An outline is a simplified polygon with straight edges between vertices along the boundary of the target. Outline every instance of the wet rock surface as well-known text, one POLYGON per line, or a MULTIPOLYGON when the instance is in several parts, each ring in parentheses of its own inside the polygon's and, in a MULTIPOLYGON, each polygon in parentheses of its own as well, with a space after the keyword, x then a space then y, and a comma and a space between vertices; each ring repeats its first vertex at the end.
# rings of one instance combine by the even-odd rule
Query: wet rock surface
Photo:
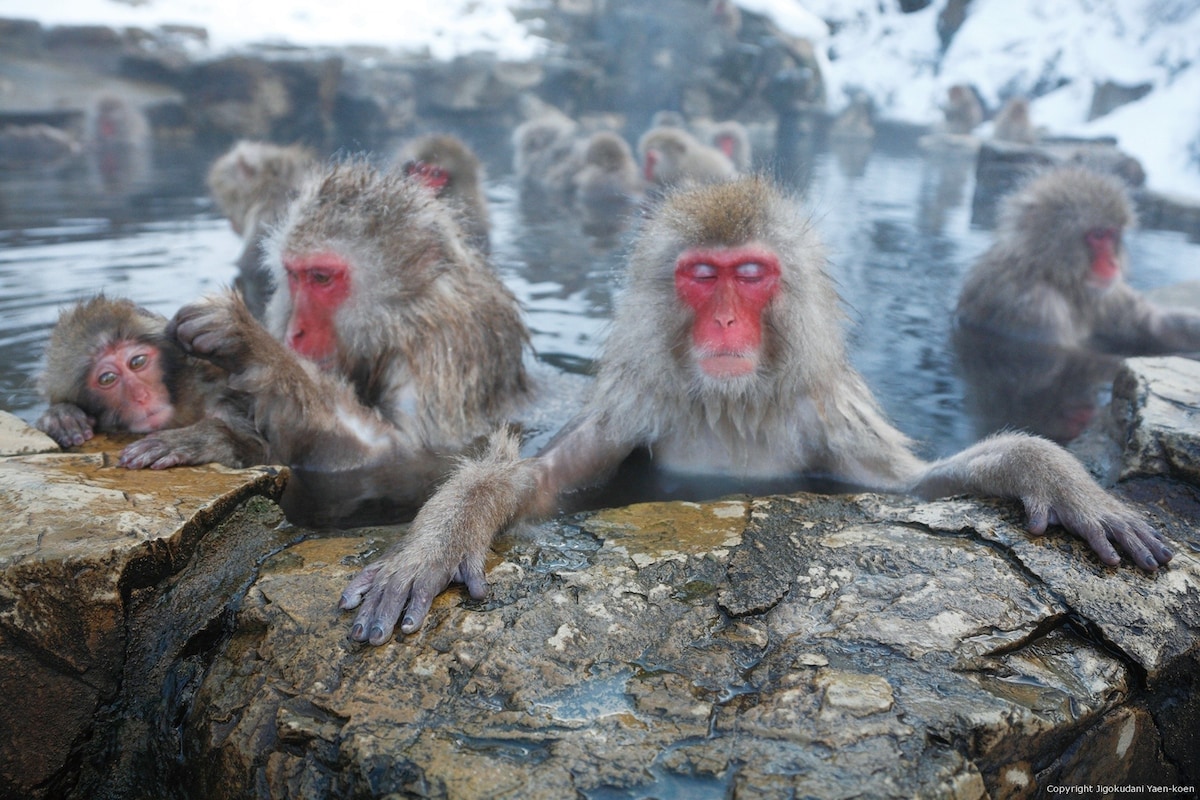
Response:
MULTIPOLYGON (((286 472, 205 468, 133 473, 111 466, 121 442, 101 439, 82 453, 12 456, 0 462, 0 598, 0 680, 4 681, 2 797, 327 797, 331 796, 530 797, 1033 797, 1055 784, 1194 785, 1198 779, 1200 583, 1200 491, 1191 472, 1151 475, 1131 459, 1117 491, 1141 505, 1172 541, 1177 557, 1157 575, 1099 563, 1083 543, 1057 531, 1030 538, 1014 504, 953 498, 929 504, 881 495, 741 497, 706 503, 652 503, 562 517, 501 536, 488 565, 491 594, 477 603, 454 589, 438 599, 423 630, 375 648, 346 639, 352 616, 335 608, 345 582, 406 530, 400 525, 338 533, 290 527, 273 501, 286 472)), ((1169 395, 1171 358, 1130 361, 1143 390, 1128 395, 1137 442, 1157 397, 1169 395)))

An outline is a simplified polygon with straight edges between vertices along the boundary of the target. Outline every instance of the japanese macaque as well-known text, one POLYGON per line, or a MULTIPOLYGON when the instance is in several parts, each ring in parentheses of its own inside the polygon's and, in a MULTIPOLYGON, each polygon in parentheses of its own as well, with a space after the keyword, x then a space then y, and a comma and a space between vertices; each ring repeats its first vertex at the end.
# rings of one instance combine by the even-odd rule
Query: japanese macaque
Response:
POLYGON ((726 120, 718 122, 698 123, 694 126, 697 130, 697 136, 722 152, 731 161, 738 172, 747 174, 752 168, 752 150, 748 131, 738 120, 726 120))
POLYGON ((754 177, 694 188, 669 195, 641 229, 631 257, 625 289, 588 403, 535 457, 520 459, 515 436, 497 432, 485 456, 464 464, 423 507, 405 538, 352 579, 340 599, 341 608, 359 608, 350 632, 351 639, 379 644, 389 639, 397 622, 407 634, 421 627, 434 597, 453 580, 463 582, 474 599, 487 594, 483 560, 496 532, 525 518, 550 514, 573 491, 605 480, 634 450, 650 451, 657 470, 722 477, 732 485, 749 479, 831 477, 859 487, 937 497, 967 492, 1016 498, 1023 502, 1032 534, 1057 523, 1086 540, 1106 564, 1119 564, 1118 547, 1148 571, 1169 561, 1171 552, 1141 515, 1104 491, 1071 454, 1047 440, 1016 433, 989 438, 948 459, 926 464, 911 452, 909 440, 887 422, 868 388, 848 363, 841 331, 842 312, 821 245, 798 204, 762 178, 754 177))
POLYGON ((141 109, 128 99, 116 95, 104 94, 97 98, 89 112, 86 124, 86 148, 90 163, 101 187, 108 193, 121 193, 135 188, 148 178, 152 159, 152 138, 150 125, 141 109))
POLYGON ((227 390, 227 376, 214 366, 187 358, 165 334, 166 319, 125 299, 111 299, 101 295, 62 311, 45 353, 46 363, 38 384, 49 405, 36 424, 62 447, 77 446, 94 437, 94 432, 155 434, 125 447, 119 459, 120 465, 131 468, 156 468, 213 462, 238 467, 265 462, 265 444, 252 430, 243 399, 227 390))
POLYGON ((1200 313, 1189 310, 1169 310, 1155 306, 1124 282, 1127 258, 1124 235, 1136 220, 1125 186, 1118 178, 1077 166, 1062 166, 1044 172, 1004 199, 994 242, 973 267, 960 294, 957 309, 958 323, 989 333, 1126 355, 1139 355, 1200 351, 1200 313))
POLYGON ((581 217, 583 230, 590 233, 610 232, 621 225, 640 200, 643 188, 641 175, 631 149, 627 142, 617 134, 609 131, 600 131, 590 135, 584 152, 583 167, 573 178, 575 207, 581 217))
POLYGON ((962 84, 956 84, 949 88, 947 94, 947 102, 943 109, 945 119, 944 128, 945 133, 964 135, 969 134, 983 121, 983 109, 976 94, 969 86, 962 84))
POLYGON ((848 104, 835 118, 830 127, 829 135, 830 139, 871 142, 875 137, 874 114, 874 104, 872 99, 865 91, 855 90, 850 93, 848 104))
POLYGON ((1038 138, 1031 120, 1029 103, 1026 98, 1019 96, 1014 96, 1007 101, 997 114, 993 122, 993 139, 1024 144, 1033 144, 1038 138))
POLYGON ((657 187, 681 187, 729 180, 737 177, 737 169, 732 160, 717 148, 703 144, 686 131, 671 127, 649 129, 639 140, 638 151, 642 163, 644 180, 657 187))
POLYGON ((271 226, 278 222, 304 179, 320 169, 315 153, 300 145, 282 146, 264 142, 241 140, 215 161, 210 168, 207 177, 209 191, 235 232, 246 242, 238 261, 238 275, 235 281, 253 315, 261 320, 273 289, 269 273, 260 263, 263 240, 271 226))
POLYGON ((484 171, 479 159, 467 144, 457 137, 447 134, 432 134, 415 139, 404 144, 395 157, 395 162, 402 165, 407 174, 417 178, 436 193, 438 197, 460 211, 462 225, 472 243, 486 254, 490 249, 489 230, 490 226, 488 208, 483 189, 484 171))
POLYGON ((563 196, 570 193, 572 178, 582 165, 582 155, 579 143, 579 126, 575 121, 555 109, 549 109, 520 125, 513 131, 514 169, 523 192, 531 192, 549 197, 563 196))
POLYGON ((280 287, 268 305, 265 327, 257 322, 235 293, 218 294, 180 309, 169 328, 185 350, 229 370, 231 385, 252 397, 254 420, 277 461, 291 467, 292 476, 280 505, 296 523, 340 526, 401 519, 421 502, 458 453, 509 417, 528 394, 528 384, 523 359, 529 339, 515 300, 479 252, 468 244, 454 211, 398 168, 382 173, 357 160, 338 164, 306 183, 267 243, 265 260, 280 287))

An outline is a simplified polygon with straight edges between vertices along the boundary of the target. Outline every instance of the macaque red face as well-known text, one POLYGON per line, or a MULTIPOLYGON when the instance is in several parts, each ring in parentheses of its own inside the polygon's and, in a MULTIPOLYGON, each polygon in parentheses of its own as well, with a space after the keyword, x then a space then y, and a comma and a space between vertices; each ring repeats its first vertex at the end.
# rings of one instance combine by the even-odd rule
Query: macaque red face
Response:
POLYGON ((435 164, 415 160, 408 162, 405 166, 405 174, 415 178, 428 187, 436 194, 440 194, 450 181, 450 173, 445 169, 435 164))
POLYGON ((648 150, 644 156, 643 178, 648 181, 653 181, 658 161, 658 155, 656 151, 652 150, 648 150))
POLYGON ((288 289, 292 303, 292 311, 286 331, 286 343, 293 351, 323 367, 334 359, 337 353, 336 314, 349 295, 351 287, 349 264, 340 256, 334 253, 320 253, 306 256, 289 256, 284 258, 288 289))
POLYGON ((1090 255, 1090 267, 1088 277, 1089 284, 1099 288, 1106 288, 1119 276, 1120 268, 1117 256, 1121 237, 1120 230, 1115 228, 1091 229, 1084 236, 1090 255))
POLYGON ((175 412, 164 378, 162 356, 156 346, 134 340, 117 342, 106 347, 94 361, 87 379, 89 394, 107 409, 122 426, 132 433, 147 433, 162 430, 170 424, 175 412))
POLYGON ((728 157, 733 159, 735 154, 736 144, 735 138, 730 135, 722 135, 716 138, 715 143, 718 148, 722 152, 728 157))
POLYGON ((733 378, 750 374, 758 368, 762 341, 762 313, 778 291, 780 272, 777 256, 762 247, 746 247, 690 249, 682 253, 676 262, 675 283, 677 297, 693 310, 692 335, 693 353, 701 370, 712 378, 733 378))

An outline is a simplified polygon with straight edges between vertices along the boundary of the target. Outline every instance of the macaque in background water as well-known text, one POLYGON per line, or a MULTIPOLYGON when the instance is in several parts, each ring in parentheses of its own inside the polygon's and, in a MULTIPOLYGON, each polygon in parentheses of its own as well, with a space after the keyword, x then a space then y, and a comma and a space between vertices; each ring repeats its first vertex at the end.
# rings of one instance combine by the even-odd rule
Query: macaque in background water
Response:
POLYGON ((447 134, 435 134, 418 138, 403 145, 395 159, 409 175, 417 178, 436 193, 439 198, 460 210, 462 224, 472 243, 485 253, 489 252, 489 214, 483 188, 483 168, 476 154, 459 138, 447 134))
POLYGON ((752 165, 752 151, 748 132, 743 124, 735 120, 726 120, 720 122, 696 123, 697 136, 722 152, 733 164, 736 170, 741 173, 748 173, 752 165))
POLYGON ((703 144, 686 131, 671 127, 649 129, 639 140, 638 149, 643 169, 643 177, 648 183, 661 188, 680 187, 731 180, 737 176, 737 169, 731 159, 718 149, 703 144))
POLYGON ((166 319, 123 299, 110 299, 101 295, 61 312, 46 349, 46 367, 39 377, 39 387, 50 405, 36 424, 62 447, 77 446, 92 438, 95 432, 155 434, 125 447, 119 462, 122 466, 163 468, 177 465, 219 462, 235 468, 265 462, 265 444, 254 433, 241 398, 226 390, 226 375, 213 366, 187 358, 165 334, 166 319))
POLYGON ((307 183, 267 243, 265 260, 279 286, 267 309, 265 328, 255 320, 236 294, 216 295, 179 310, 170 328, 185 350, 229 370, 231 385, 253 398, 253 417, 276 459, 293 470, 281 504, 293 523, 347 525, 401 519, 422 501, 459 453, 508 417, 528 394, 523 358, 528 339, 516 301, 478 251, 467 243, 454 211, 398 168, 382 174, 357 161, 339 164, 307 183))
POLYGON ((572 178, 583 165, 578 123, 555 109, 549 109, 517 126, 512 137, 514 152, 513 167, 523 194, 530 193, 543 198, 557 199, 570 194, 572 178))
POLYGON ((97 98, 89 112, 86 127, 86 147, 91 165, 94 169, 102 188, 109 193, 123 193, 134 188, 148 177, 151 166, 152 135, 150 126, 143 112, 131 101, 115 95, 104 94, 97 98))
POLYGON ((352 624, 351 639, 379 644, 389 639, 398 620, 405 634, 420 628, 435 596, 453 580, 465 583, 472 598, 485 596, 484 558, 496 532, 522 519, 553 513, 568 492, 603 481, 635 449, 648 448, 659 470, 741 479, 825 476, 867 488, 936 497, 968 492, 1017 498, 1023 503, 1032 534, 1058 523, 1087 541, 1106 564, 1120 562, 1114 543, 1144 569, 1153 571, 1170 559, 1170 551, 1141 515, 1108 494, 1067 451, 1044 439, 1014 433, 987 439, 952 457, 930 464, 912 454, 909 440, 887 422, 862 378, 849 366, 841 334, 841 303, 825 270, 825 254, 798 204, 758 177, 684 190, 668 197, 642 227, 589 404, 535 458, 519 459, 516 437, 498 432, 484 457, 465 463, 422 508, 405 538, 351 581, 340 599, 342 608, 361 607, 352 624))
POLYGON ((957 84, 950 87, 947 94, 947 102, 943 109, 945 118, 944 129, 946 133, 965 135, 971 133, 983 120, 983 109, 975 93, 969 86, 962 84, 957 84))
POLYGON ((611 232, 619 228, 641 199, 643 186, 639 169, 629 144, 616 133, 600 130, 589 137, 584 153, 584 166, 574 177, 574 204, 581 217, 584 231, 591 233, 611 232))
POLYGON ((260 265, 262 243, 270 227, 278 222, 304 179, 320 169, 316 156, 310 149, 298 145, 282 146, 264 142, 241 140, 211 165, 207 177, 207 185, 220 210, 229 220, 234 230, 246 243, 237 263, 239 272, 235 283, 255 317, 261 319, 273 289, 268 271, 260 265))
POLYGON ((1123 281, 1127 261, 1124 235, 1136 220, 1125 188, 1117 178, 1073 165, 1046 171, 1003 201, 1002 215, 993 244, 974 265, 960 294, 957 310, 958 324, 988 333, 1125 355, 1161 354, 1200 351, 1200 312, 1157 308, 1123 281))
POLYGON ((1033 144, 1037 139, 1037 135, 1031 120, 1029 102, 1025 97, 1016 96, 1009 99, 997 114, 993 123, 993 139, 1025 144, 1033 144))

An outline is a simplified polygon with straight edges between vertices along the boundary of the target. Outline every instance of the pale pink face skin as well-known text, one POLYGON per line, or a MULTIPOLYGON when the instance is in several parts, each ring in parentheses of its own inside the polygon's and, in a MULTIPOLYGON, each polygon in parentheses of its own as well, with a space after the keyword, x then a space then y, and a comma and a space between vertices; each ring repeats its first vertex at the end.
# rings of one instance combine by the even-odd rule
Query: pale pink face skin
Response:
POLYGON ((156 347, 142 343, 125 341, 106 347, 95 360, 88 378, 88 385, 92 395, 114 412, 114 416, 127 431, 134 433, 147 433, 161 430, 171 424, 175 411, 164 379, 161 355, 156 347))

